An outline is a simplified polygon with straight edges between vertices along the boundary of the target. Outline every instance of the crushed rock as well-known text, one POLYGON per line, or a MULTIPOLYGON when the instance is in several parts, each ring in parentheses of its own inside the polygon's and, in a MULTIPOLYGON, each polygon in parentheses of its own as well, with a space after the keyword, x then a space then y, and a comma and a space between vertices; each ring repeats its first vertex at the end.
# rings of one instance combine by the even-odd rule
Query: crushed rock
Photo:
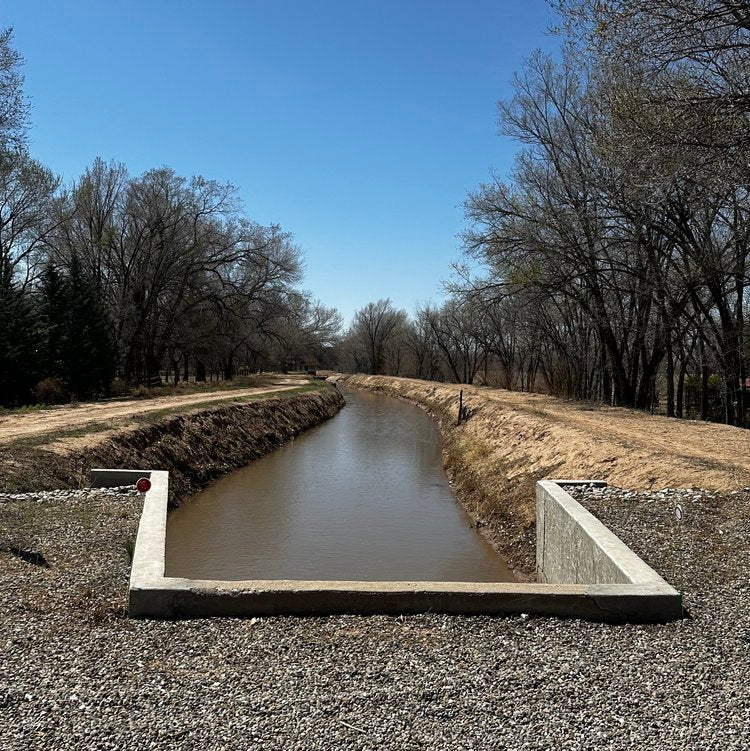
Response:
POLYGON ((47 570, 0 551, 0 746, 8 751, 35 749, 307 749, 747 749, 750 745, 750 584, 747 576, 750 495, 663 490, 641 494, 610 488, 574 491, 575 495, 672 583, 684 589, 691 617, 664 625, 612 625, 532 616, 468 617, 436 615, 359 617, 207 619, 174 622, 129 620, 124 613, 129 563, 125 543, 134 537, 141 501, 134 492, 78 491, 4 498, 0 507, 0 540, 22 535, 52 563, 47 570), (681 523, 673 513, 677 502, 685 509, 681 523))

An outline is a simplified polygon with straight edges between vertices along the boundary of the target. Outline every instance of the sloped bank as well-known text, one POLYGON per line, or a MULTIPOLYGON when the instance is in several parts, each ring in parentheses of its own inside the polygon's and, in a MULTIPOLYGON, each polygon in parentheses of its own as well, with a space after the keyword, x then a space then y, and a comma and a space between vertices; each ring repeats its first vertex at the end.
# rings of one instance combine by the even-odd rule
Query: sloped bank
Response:
POLYGON ((547 395, 383 376, 345 376, 348 385, 401 397, 420 405, 437 419, 443 436, 445 466, 451 476, 458 497, 505 559, 522 570, 533 571, 535 507, 534 482, 550 478, 603 480, 614 486, 646 491, 664 488, 701 488, 727 493, 750 485, 750 433, 734 427, 647 414, 637 410, 562 400, 547 395), (460 426, 456 425, 460 389, 470 416, 460 426))
POLYGON ((319 390, 215 407, 201 411, 164 417, 151 424, 118 433, 90 447, 62 455, 50 452, 36 456, 28 482, 35 490, 53 487, 75 487, 87 484, 91 467, 164 469, 170 472, 170 501, 173 506, 209 482, 274 450, 303 432, 333 417, 346 403, 337 389, 326 387, 319 390))

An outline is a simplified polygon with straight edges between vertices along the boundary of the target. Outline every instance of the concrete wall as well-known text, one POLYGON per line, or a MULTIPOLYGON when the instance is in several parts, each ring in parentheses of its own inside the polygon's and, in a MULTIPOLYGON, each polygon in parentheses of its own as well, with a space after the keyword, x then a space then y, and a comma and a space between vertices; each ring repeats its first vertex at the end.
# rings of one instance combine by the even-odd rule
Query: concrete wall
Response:
POLYGON ((537 482, 537 577, 539 581, 555 584, 628 584, 660 587, 678 594, 652 569, 603 524, 565 491, 564 486, 584 485, 606 486, 606 483, 591 481, 548 481, 537 482))
MULTIPOLYGON (((168 487, 168 473, 158 471, 135 471, 124 476, 122 471, 93 470, 92 481, 101 486, 121 484, 123 478, 134 482, 142 475, 149 475, 153 486, 146 494, 134 552, 129 591, 129 614, 134 617, 170 618, 265 615, 322 615, 338 613, 362 614, 435 612, 477 614, 502 614, 525 613, 576 617, 609 621, 662 621, 681 617, 681 596, 652 571, 653 577, 635 578, 627 582, 533 583, 417 582, 311 581, 215 581, 165 577, 164 572, 168 487)), ((557 485, 544 489, 552 500, 544 499, 544 550, 541 562, 553 572, 564 569, 558 565, 563 547, 552 542, 558 528, 568 530, 571 523, 564 518, 569 508, 560 493, 576 503, 557 485)), ((578 552, 586 556, 594 549, 584 545, 584 535, 571 533, 578 552)), ((590 570, 598 572, 608 570, 604 558, 590 570)))

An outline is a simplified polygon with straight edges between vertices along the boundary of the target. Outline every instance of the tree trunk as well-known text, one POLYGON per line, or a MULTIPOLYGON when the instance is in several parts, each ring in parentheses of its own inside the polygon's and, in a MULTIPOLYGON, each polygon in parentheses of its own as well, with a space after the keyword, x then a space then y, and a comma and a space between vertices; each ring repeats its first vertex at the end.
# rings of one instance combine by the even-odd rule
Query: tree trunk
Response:
POLYGON ((671 338, 667 342, 667 355, 666 370, 667 392, 667 415, 671 417, 675 417, 675 399, 674 376, 674 359, 671 338))
POLYGON ((735 425, 735 405, 733 383, 733 378, 730 376, 725 379, 725 423, 728 425, 735 425))
POLYGON ((196 382, 206 382, 206 367, 204 362, 200 360, 196 360, 196 382))
POLYGON ((683 357, 680 363, 679 373, 678 377, 676 393, 676 416, 680 418, 684 417, 684 385, 687 369, 687 358, 683 357))
POLYGON ((610 372, 607 359, 606 351, 602 347, 601 352, 601 376, 602 396, 602 400, 605 404, 610 405, 612 404, 612 384, 610 372))
POLYGON ((699 342, 701 365, 701 401, 700 405, 701 411, 701 420, 707 421, 708 417, 708 385, 709 375, 708 366, 705 360, 705 346, 702 337, 699 342))

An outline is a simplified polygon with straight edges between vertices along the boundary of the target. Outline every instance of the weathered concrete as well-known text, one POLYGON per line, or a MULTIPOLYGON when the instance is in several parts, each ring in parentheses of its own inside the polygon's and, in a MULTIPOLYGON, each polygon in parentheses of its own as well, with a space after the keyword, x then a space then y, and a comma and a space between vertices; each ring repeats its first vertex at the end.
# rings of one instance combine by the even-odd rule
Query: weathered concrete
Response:
MULTIPOLYGON (((147 470, 116 470, 92 469, 91 474, 91 484, 95 487, 109 487, 136 483, 140 477, 148 477, 151 481, 151 488, 144 496, 144 503, 133 553, 129 591, 129 610, 131 614, 134 606, 134 591, 147 590, 156 586, 164 579, 165 563, 165 550, 169 473, 165 471, 147 470)), ((138 595, 135 595, 135 606, 137 610, 138 595)))
POLYGON ((672 607, 671 599, 659 589, 630 585, 606 586, 503 583, 315 581, 244 581, 230 582, 163 578, 158 585, 131 588, 129 613, 135 617, 178 618, 193 617, 266 615, 393 614, 429 612, 460 614, 512 614, 525 613, 574 617, 610 621, 662 621, 680 616, 672 607))
MULTIPOLYGON (((631 582, 524 583, 308 581, 217 581, 164 577, 164 565, 168 486, 168 473, 158 471, 133 471, 127 475, 133 483, 140 476, 149 475, 153 486, 146 494, 134 553, 129 592, 129 614, 135 617, 171 618, 294 614, 298 615, 404 613, 433 612, 476 614, 530 613, 614 621, 662 621, 681 617, 681 596, 600 524, 601 528, 644 568, 632 567, 629 559, 624 570, 631 573, 640 571, 643 577, 631 582)), ((563 518, 565 511, 579 512, 563 496, 588 514, 554 482, 545 483, 544 533, 549 543, 542 561, 555 572, 559 548, 551 545, 554 529, 572 524, 563 518)), ((589 569, 616 578, 612 571, 622 569, 623 552, 613 542, 608 549, 615 554, 612 570, 603 562, 589 569)), ((95 480, 100 485, 119 484, 123 477, 122 471, 95 470, 95 480)), ((581 554, 591 554, 582 535, 572 535, 581 554)), ((595 530, 601 539, 601 530, 595 530)))
POLYGON ((540 581, 555 584, 583 583, 588 584, 621 584, 654 587, 675 598, 679 598, 679 594, 615 535, 564 490, 565 485, 585 485, 606 486, 606 482, 549 480, 537 482, 537 574, 540 581))

